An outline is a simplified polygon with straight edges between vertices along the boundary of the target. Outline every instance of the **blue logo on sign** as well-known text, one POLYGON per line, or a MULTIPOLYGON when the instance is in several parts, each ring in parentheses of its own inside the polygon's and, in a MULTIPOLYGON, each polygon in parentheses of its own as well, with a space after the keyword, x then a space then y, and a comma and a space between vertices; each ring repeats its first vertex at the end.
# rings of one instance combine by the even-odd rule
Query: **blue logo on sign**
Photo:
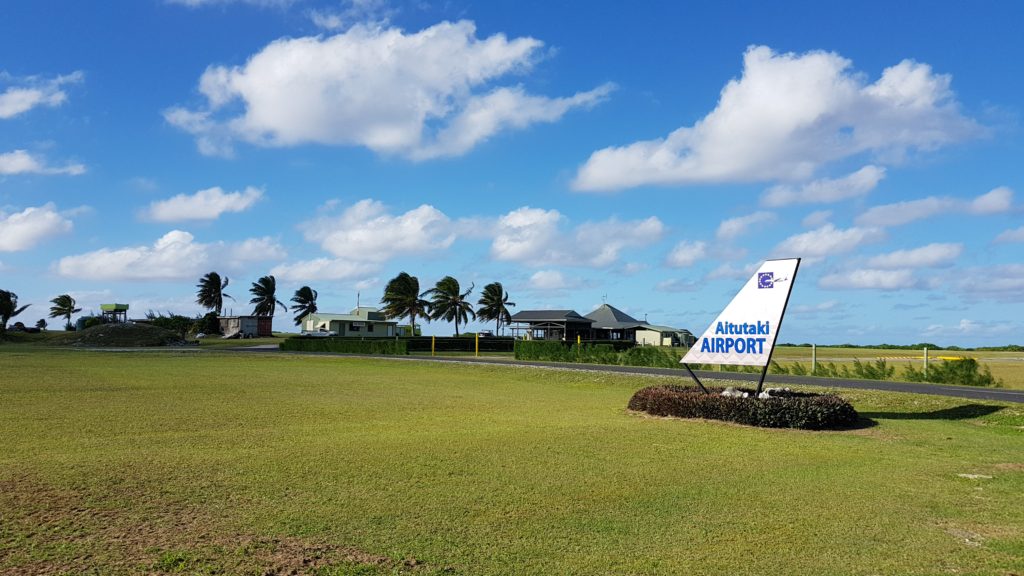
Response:
POLYGON ((774 279, 773 272, 765 272, 761 273, 758 273, 758 289, 769 289, 774 287, 774 279))

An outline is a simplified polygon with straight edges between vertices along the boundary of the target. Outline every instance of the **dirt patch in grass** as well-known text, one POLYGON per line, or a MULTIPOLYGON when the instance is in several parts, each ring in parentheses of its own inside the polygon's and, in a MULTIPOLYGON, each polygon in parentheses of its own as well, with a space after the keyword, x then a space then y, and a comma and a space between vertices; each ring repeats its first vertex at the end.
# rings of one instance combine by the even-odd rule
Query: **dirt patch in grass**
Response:
POLYGON ((29 475, 0 480, 0 573, 11 576, 94 573, 113 574, 260 574, 264 576, 343 573, 376 574, 439 572, 413 559, 397 560, 321 540, 284 536, 268 536, 238 533, 224 522, 193 506, 167 501, 138 500, 142 495, 120 493, 116 498, 92 496, 83 491, 48 486, 29 475))
POLYGON ((994 468, 1004 471, 1020 471, 1024 472, 1024 463, 999 463, 995 464, 994 468))

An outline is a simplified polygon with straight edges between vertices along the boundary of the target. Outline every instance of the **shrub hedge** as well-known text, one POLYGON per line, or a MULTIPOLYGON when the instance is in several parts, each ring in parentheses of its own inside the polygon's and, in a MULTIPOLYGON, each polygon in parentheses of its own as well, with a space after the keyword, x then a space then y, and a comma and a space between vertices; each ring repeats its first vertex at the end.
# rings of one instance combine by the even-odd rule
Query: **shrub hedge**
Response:
POLYGON ((401 340, 388 339, 368 340, 355 340, 350 338, 310 337, 297 336, 288 338, 281 342, 279 346, 281 350, 288 351, 350 353, 355 354, 404 355, 408 354, 406 342, 401 340))
MULTIPOLYGON (((476 348, 476 340, 474 336, 463 336, 457 337, 436 337, 433 342, 434 350, 438 352, 474 352, 476 348)), ((479 352, 513 352, 514 339, 510 337, 500 337, 491 336, 479 338, 479 352)), ((428 336, 420 337, 404 337, 400 339, 407 342, 407 348, 409 352, 431 352, 432 338, 428 336)))
POLYGON ((523 360, 562 362, 575 362, 597 364, 619 364, 619 355, 611 344, 598 344, 566 345, 559 341, 522 340, 515 342, 514 355, 516 359, 523 360))
MULTIPOLYGON (((763 399, 721 396, 722 388, 709 387, 710 394, 704 394, 698 388, 673 385, 661 385, 642 389, 635 393, 628 403, 629 410, 641 411, 656 416, 670 416, 684 418, 702 418, 727 421, 754 426, 774 428, 794 428, 816 430, 848 428, 856 424, 859 417, 856 411, 846 400, 831 394, 818 394, 795 392, 763 399)), ((741 390, 748 392, 753 397, 753 390, 741 390)))
POLYGON ((902 375, 905 380, 915 382, 928 382, 974 386, 991 386, 998 387, 1002 385, 1002 381, 993 377, 988 366, 982 366, 973 358, 963 358, 956 360, 947 360, 930 364, 926 372, 918 369, 911 365, 906 366, 902 375))

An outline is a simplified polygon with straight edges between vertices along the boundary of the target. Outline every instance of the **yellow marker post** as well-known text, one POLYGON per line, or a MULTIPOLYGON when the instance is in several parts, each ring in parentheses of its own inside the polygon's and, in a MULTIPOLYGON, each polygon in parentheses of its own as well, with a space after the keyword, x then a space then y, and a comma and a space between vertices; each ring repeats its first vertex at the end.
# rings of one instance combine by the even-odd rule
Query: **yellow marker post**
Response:
POLYGON ((432 336, 431 347, 431 355, 435 357, 435 346, 436 336, 432 336))
POLYGON ((579 362, 581 359, 581 335, 577 334, 577 361, 579 362))
POLYGON ((479 358, 479 334, 478 332, 475 336, 475 356, 479 358))

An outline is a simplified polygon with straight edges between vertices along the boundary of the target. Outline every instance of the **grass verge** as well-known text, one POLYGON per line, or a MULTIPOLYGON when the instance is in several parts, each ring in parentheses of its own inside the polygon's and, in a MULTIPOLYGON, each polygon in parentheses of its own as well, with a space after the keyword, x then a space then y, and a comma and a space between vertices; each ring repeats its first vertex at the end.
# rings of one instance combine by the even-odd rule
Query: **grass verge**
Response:
POLYGON ((317 573, 597 574, 762 573, 809 574, 1008 574, 1024 570, 1024 512, 1018 499, 1024 489, 1023 414, 1021 406, 866 391, 840 391, 868 421, 861 430, 829 433, 758 429, 724 423, 645 417, 624 410, 633 391, 666 379, 498 366, 439 365, 328 357, 92 353, 81 351, 20 352, 0 349, 0 529, 0 572, 205 573, 260 573, 271 570, 317 573))

